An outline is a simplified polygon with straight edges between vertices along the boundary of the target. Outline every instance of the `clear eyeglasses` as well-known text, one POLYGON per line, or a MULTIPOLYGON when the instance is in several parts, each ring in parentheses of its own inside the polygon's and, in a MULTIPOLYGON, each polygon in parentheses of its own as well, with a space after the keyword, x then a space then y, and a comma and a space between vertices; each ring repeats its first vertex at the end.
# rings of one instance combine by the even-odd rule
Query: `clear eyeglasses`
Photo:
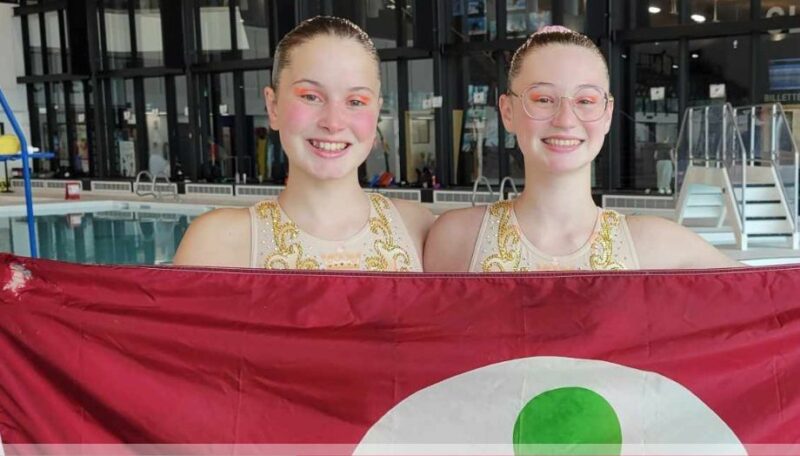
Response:
POLYGON ((508 93, 519 98, 522 102, 524 111, 533 120, 549 120, 558 113, 561 106, 562 99, 567 99, 573 112, 579 120, 586 122, 596 121, 603 117, 609 103, 613 101, 613 97, 600 87, 590 85, 580 86, 572 96, 562 96, 554 85, 542 83, 529 86, 520 95, 509 89, 508 93))

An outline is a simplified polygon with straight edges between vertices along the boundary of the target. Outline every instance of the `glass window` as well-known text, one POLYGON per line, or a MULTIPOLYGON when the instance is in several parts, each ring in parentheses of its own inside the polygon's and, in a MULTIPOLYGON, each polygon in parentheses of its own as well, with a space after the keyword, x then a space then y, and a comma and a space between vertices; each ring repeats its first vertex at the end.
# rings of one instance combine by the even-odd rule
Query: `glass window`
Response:
POLYGON ((136 39, 138 57, 143 66, 159 66, 163 65, 163 37, 160 10, 160 0, 137 0, 135 15, 136 39))
POLYGON ((355 0, 353 1, 342 1, 332 2, 332 15, 346 18, 361 26, 371 37, 377 48, 392 48, 396 47, 397 38, 396 3, 382 0, 355 0))
POLYGON ((586 0, 562 0, 562 3, 564 11, 564 25, 571 29, 582 33, 585 32, 586 22, 586 0))
POLYGON ((796 144, 800 144, 800 57, 796 51, 800 46, 800 34, 781 31, 772 31, 761 36, 759 45, 762 51, 758 53, 759 60, 756 66, 757 70, 757 101, 765 103, 781 103, 786 114, 790 129, 793 133, 796 144))
MULTIPOLYGON (((48 116, 45 89, 45 84, 40 83, 29 85, 29 90, 33 90, 33 97, 34 105, 31 109, 35 109, 38 126, 35 132, 32 132, 32 145, 39 148, 44 151, 54 152, 54 148, 52 142, 49 132, 48 116)), ((48 171, 53 168, 51 160, 38 160, 34 162, 34 166, 39 166, 39 171, 48 171)))
POLYGON ((267 12, 269 8, 269 2, 266 0, 239 0, 237 15, 241 15, 241 22, 244 33, 239 33, 237 36, 238 49, 242 51, 243 58, 247 59, 262 58, 269 57, 270 36, 267 12))
POLYGON ((762 0, 761 5, 762 17, 767 18, 785 16, 795 16, 800 15, 800 0, 762 0))
POLYGON ((691 0, 690 7, 690 22, 697 23, 729 22, 732 21, 750 21, 750 0, 691 0))
MULTIPOLYGON (((622 173, 631 172, 633 176, 623 176, 623 180, 631 183, 634 188, 644 190, 652 189, 663 193, 672 192, 672 168, 670 151, 677 140, 678 132, 679 105, 677 87, 679 70, 679 50, 677 42, 660 42, 641 44, 632 46, 629 53, 629 64, 635 69, 635 84, 633 94, 633 119, 621 115, 622 122, 633 123, 627 127, 633 130, 633 164, 622 173)), ((616 109, 625 109, 622 105, 616 109)))
POLYGON ((680 20, 679 4, 679 0, 651 0, 648 2, 635 2, 636 14, 636 25, 639 27, 658 27, 678 25, 680 20))
POLYGON ((689 42, 690 57, 689 62, 689 89, 688 104, 692 106, 729 102, 734 106, 749 104, 750 82, 750 39, 746 36, 733 36, 700 40, 693 40, 689 42))
MULTIPOLYGON (((201 34, 201 49, 208 60, 217 60, 222 58, 222 53, 232 50, 230 12, 229 10, 230 0, 199 0, 200 15, 199 13, 200 22, 199 26, 201 34)), ((241 30, 237 30, 241 35, 246 36, 244 29, 241 25, 241 22, 237 21, 241 30)))
POLYGON ((486 54, 473 54, 461 60, 461 86, 466 87, 465 98, 459 105, 461 109, 454 112, 454 130, 456 134, 454 138, 453 174, 454 178, 452 183, 456 185, 471 185, 480 177, 487 177, 492 184, 499 184, 499 158, 497 96, 497 65, 493 58, 486 54))
POLYGON ((89 173, 89 138, 87 128, 87 123, 89 114, 87 110, 84 86, 85 82, 75 82, 71 84, 71 103, 75 118, 75 144, 73 144, 72 163, 72 171, 79 175, 89 173))
POLYGON ((534 32, 543 26, 552 24, 552 9, 551 0, 506 0, 507 20, 506 27, 507 38, 523 38, 534 32))
POLYGON ((190 115, 197 115, 196 108, 190 112, 188 101, 187 77, 183 75, 175 77, 175 85, 177 117, 177 131, 178 141, 177 150, 170 151, 175 157, 175 170, 172 171, 175 178, 180 180, 195 173, 195 166, 200 166, 196 161, 196 156, 195 151, 197 147, 193 141, 190 128, 190 115))
POLYGON ((398 183, 400 179, 400 160, 398 147, 399 141, 398 95, 397 62, 382 62, 381 67, 381 95, 383 100, 378 123, 378 129, 374 146, 366 162, 366 179, 370 184, 381 185, 384 181, 383 177, 388 177, 383 173, 390 173, 398 183))
MULTIPOLYGON (((206 75, 203 79, 205 86, 201 89, 205 99, 208 120, 203 122, 205 142, 208 148, 209 161, 204 164, 205 169, 201 170, 202 178, 212 181, 234 182, 236 173, 240 164, 236 160, 237 152, 235 129, 235 107, 233 73, 218 73, 206 75)), ((242 163, 246 170, 250 163, 242 163)))
POLYGON ((405 31, 406 41, 406 46, 413 47, 416 39, 414 29, 414 22, 417 12, 415 7, 416 3, 412 1, 406 3, 407 4, 404 11, 401 12, 403 20, 403 26, 405 31))
POLYGON ((434 109, 429 106, 429 101, 434 94, 433 81, 433 61, 429 59, 408 61, 409 99, 409 110, 405 114, 406 148, 406 176, 410 184, 428 188, 433 184, 436 162, 435 152, 436 148, 434 109))
POLYGON ((147 169, 154 176, 163 176, 172 177, 173 173, 170 165, 169 132, 170 127, 167 115, 167 103, 165 85, 165 81, 163 77, 144 79, 145 113, 145 122, 147 134, 147 143, 146 147, 148 159, 148 164, 142 164, 141 169, 147 169))
POLYGON ((137 163, 137 126, 144 120, 136 118, 134 106, 134 86, 132 80, 112 79, 109 83, 111 91, 110 97, 111 103, 109 116, 113 116, 113 128, 110 140, 112 147, 108 165, 111 176, 133 178, 142 166, 137 163))
POLYGON ((43 66, 43 50, 41 40, 41 35, 39 15, 37 14, 32 14, 27 16, 28 28, 29 52, 28 54, 30 63, 31 75, 41 75, 44 73, 43 66))
POLYGON ((452 21, 450 27, 451 35, 453 40, 465 42, 470 41, 485 41, 496 37, 496 11, 495 0, 453 0, 451 5, 452 9, 452 21))
POLYGON ((251 150, 247 155, 254 158, 255 164, 247 167, 245 172, 255 182, 261 183, 270 180, 272 168, 276 160, 281 159, 276 154, 280 154, 280 148, 271 143, 269 137, 269 121, 266 110, 263 94, 263 89, 270 84, 270 70, 265 70, 244 72, 245 90, 245 108, 248 130, 247 135, 249 143, 247 147, 251 150))
POLYGON ((48 63, 48 70, 50 74, 56 74, 61 73, 65 70, 62 65, 61 45, 60 32, 61 29, 59 15, 55 10, 45 13, 46 34, 47 48, 46 52, 48 63))
POLYGON ((105 33, 106 59, 108 69, 121 69, 126 68, 132 63, 129 14, 128 13, 127 0, 103 0, 102 19, 104 22, 105 33))
POLYGON ((51 86, 51 93, 52 107, 55 113, 56 126, 51 143, 51 151, 55 153, 55 158, 57 165, 57 172, 61 173, 65 170, 69 169, 70 165, 69 155, 70 149, 67 137, 67 130, 66 111, 64 87, 62 83, 53 83, 51 86))

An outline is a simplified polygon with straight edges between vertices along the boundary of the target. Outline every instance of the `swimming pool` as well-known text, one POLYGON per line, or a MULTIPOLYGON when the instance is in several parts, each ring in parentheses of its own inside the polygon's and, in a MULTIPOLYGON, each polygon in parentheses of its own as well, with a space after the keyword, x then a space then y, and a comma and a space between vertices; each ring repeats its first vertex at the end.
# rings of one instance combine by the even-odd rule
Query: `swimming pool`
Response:
MULTIPOLYGON (((195 217, 214 208, 213 206, 201 205, 112 201, 87 201, 40 204, 35 205, 35 218, 39 256, 43 258, 82 263, 111 264, 170 264, 177 248, 189 224, 195 217)), ((29 256, 30 250, 24 206, 0 206, 0 251, 29 256)))

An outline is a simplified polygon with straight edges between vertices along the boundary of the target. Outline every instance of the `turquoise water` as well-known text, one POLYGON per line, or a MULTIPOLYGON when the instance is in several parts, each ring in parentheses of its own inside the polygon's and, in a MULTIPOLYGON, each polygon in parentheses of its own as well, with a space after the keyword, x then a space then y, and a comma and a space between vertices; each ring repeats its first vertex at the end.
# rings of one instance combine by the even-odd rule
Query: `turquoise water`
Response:
MULTIPOLYGON (((43 258, 82 263, 107 264, 137 264, 141 265, 170 264, 177 248, 191 220, 212 207, 206 206, 170 204, 152 204, 113 202, 61 203, 50 205, 36 205, 35 214, 39 256, 43 258)), ((27 225, 23 207, 0 207, 0 251, 26 256, 30 255, 27 225)))

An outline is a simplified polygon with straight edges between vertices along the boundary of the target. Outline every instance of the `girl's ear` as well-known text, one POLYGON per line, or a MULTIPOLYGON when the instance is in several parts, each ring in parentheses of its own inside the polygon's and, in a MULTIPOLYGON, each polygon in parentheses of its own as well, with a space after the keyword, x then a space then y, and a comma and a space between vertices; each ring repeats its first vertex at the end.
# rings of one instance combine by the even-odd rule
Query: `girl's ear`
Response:
POLYGON ((506 94, 502 94, 499 99, 499 108, 502 121, 506 131, 510 133, 516 133, 514 129, 513 115, 513 111, 512 98, 506 94))
POLYGON ((278 131, 278 122, 277 95, 274 89, 270 86, 265 86, 263 93, 265 101, 265 106, 267 110, 269 119, 270 127, 274 130, 278 131))

